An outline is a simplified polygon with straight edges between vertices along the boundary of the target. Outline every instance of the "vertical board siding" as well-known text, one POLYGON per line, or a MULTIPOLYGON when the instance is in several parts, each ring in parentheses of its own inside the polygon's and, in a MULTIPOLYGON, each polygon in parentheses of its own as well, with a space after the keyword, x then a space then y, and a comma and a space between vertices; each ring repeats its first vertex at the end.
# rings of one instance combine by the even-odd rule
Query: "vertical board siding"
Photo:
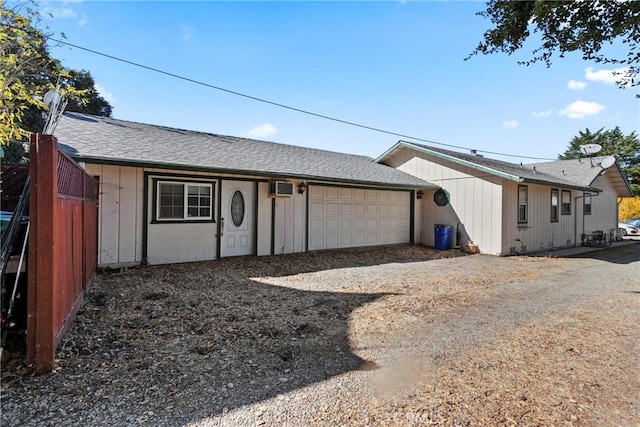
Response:
POLYGON ((275 198, 274 238, 274 248, 275 254, 287 254, 304 252, 306 237, 305 233, 306 211, 306 202, 305 195, 298 194, 296 190, 293 196, 285 198, 275 198))
MULTIPOLYGON (((449 194, 450 204, 442 207, 436 205, 433 200, 434 191, 426 191, 420 204, 422 209, 421 238, 422 245, 434 246, 435 242, 434 227, 437 223, 456 227, 459 223, 462 233, 462 246, 469 240, 477 243, 482 253, 500 255, 502 251, 502 213, 501 205, 503 179, 443 160, 408 150, 402 150, 385 162, 391 166, 440 186, 449 194)), ((455 243, 455 232, 452 241, 455 243)))
MULTIPOLYGON (((604 191, 596 196, 592 196, 592 215, 585 215, 585 233, 589 234, 596 230, 600 230, 608 233, 612 231, 616 234, 618 226, 618 215, 616 191, 611 181, 611 174, 605 174, 599 176, 592 185, 595 188, 597 188, 604 191)), ((581 233, 582 224, 580 220, 579 229, 578 233, 581 233)))
POLYGON ((84 167, 88 173, 99 177, 99 207, 98 236, 99 256, 98 265, 102 267, 135 265, 142 263, 142 250, 143 168, 88 164, 84 167))
POLYGON ((576 204, 576 196, 582 195, 581 191, 567 189, 562 187, 533 184, 520 184, 513 182, 506 182, 504 189, 504 201, 503 205, 505 220, 505 232, 503 237, 504 255, 527 253, 571 246, 580 243, 582 208, 582 198, 576 204), (558 222, 551 222, 551 189, 558 189, 560 198, 563 190, 568 190, 571 194, 571 215, 562 215, 560 205, 559 207, 558 222), (518 200, 518 185, 525 185, 528 189, 528 220, 526 224, 518 224, 517 216, 518 200))
POLYGON ((260 182, 258 185, 258 191, 257 228, 256 234, 257 238, 256 247, 258 256, 271 254, 272 217, 272 199, 268 197, 269 191, 269 183, 265 182, 260 182))

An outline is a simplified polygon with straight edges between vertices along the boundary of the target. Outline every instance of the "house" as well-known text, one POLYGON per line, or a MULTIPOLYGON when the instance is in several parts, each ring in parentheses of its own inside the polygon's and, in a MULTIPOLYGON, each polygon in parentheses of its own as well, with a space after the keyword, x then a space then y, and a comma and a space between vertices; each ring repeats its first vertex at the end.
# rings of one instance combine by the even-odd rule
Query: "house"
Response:
POLYGON ((416 203, 416 193, 438 189, 436 185, 398 169, 378 163, 367 157, 235 137, 184 130, 67 112, 60 120, 55 132, 60 148, 99 180, 98 266, 121 267, 142 264, 162 264, 208 260, 231 256, 282 254, 317 250, 415 242, 419 243, 421 232, 420 205, 416 203))
POLYGON ((486 158, 479 155, 462 153, 404 141, 400 141, 379 157, 376 161, 435 184, 442 189, 427 191, 422 200, 421 225, 415 229, 422 229, 421 243, 428 245, 434 245, 434 224, 445 224, 461 230, 462 238, 461 245, 473 240, 483 254, 510 255, 573 246, 585 243, 594 232, 603 231, 608 239, 617 232, 617 197, 629 197, 633 193, 613 156, 530 164, 515 164, 486 158))

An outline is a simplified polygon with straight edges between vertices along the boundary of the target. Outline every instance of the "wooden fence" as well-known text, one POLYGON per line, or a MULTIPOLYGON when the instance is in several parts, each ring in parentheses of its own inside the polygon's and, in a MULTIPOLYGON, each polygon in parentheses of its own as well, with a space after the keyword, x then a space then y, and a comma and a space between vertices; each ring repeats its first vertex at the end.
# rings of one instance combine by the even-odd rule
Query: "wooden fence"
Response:
POLYGON ((98 193, 96 180, 85 173, 81 167, 58 149, 56 138, 50 135, 35 134, 31 136, 30 155, 31 189, 30 198, 30 212, 31 226, 29 244, 27 338, 27 363, 34 366, 37 373, 46 373, 55 368, 55 353, 57 345, 74 318, 85 291, 93 278, 97 261, 97 203, 98 193))

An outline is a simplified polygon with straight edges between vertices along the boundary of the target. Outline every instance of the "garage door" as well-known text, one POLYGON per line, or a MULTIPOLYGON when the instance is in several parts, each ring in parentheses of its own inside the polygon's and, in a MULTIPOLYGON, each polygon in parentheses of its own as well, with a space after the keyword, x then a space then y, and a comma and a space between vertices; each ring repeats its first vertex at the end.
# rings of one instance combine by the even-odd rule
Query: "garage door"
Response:
POLYGON ((367 189, 333 187, 313 185, 309 189, 309 250, 342 248, 388 244, 405 243, 410 242, 410 192, 367 189))

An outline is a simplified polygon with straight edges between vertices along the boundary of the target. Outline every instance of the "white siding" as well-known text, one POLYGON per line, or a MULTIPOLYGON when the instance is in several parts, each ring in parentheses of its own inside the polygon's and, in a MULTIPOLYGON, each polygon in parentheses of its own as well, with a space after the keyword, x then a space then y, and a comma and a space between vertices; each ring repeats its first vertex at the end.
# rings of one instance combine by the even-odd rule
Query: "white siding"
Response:
POLYGON ((99 176, 98 253, 98 266, 120 266, 135 265, 142 262, 142 240, 143 174, 141 168, 86 164, 85 168, 90 175, 99 176))
POLYGON ((293 197, 281 197, 275 198, 274 238, 274 254, 287 254, 304 252, 306 239, 305 235, 306 229, 305 225, 306 215, 306 195, 298 194, 296 186, 293 197))
POLYGON ((152 265, 210 260, 217 259, 217 216, 218 197, 220 190, 220 182, 214 180, 213 201, 213 214, 216 222, 198 223, 154 223, 153 213, 154 189, 153 179, 170 181, 180 175, 169 176, 155 175, 151 174, 147 176, 148 182, 147 237, 147 262, 152 265))
POLYGON ((256 247, 258 256, 267 255, 271 255, 272 211, 272 199, 268 197, 269 187, 269 183, 265 182, 260 182, 258 185, 258 200, 257 223, 257 238, 256 247))
POLYGON ((583 192, 555 186, 527 184, 528 192, 528 220, 526 225, 518 227, 517 218, 517 191, 518 183, 512 182, 505 183, 503 208, 505 221, 503 243, 505 250, 502 254, 509 254, 515 251, 519 253, 526 253, 578 245, 582 244, 582 233, 590 234, 594 231, 599 230, 606 232, 615 231, 617 227, 617 207, 615 191, 606 174, 597 178, 592 186, 603 191, 597 195, 591 195, 592 215, 583 215, 583 192), (562 191, 570 191, 571 197, 571 215, 563 215, 559 206, 558 222, 551 222, 551 189, 558 189, 561 204, 562 191))
MULTIPOLYGON (((592 186, 603 191, 596 196, 592 196, 592 215, 585 215, 585 227, 584 232, 589 234, 596 230, 601 230, 607 232, 613 231, 614 233, 617 231, 618 217, 618 210, 617 199, 615 189, 611 181, 611 174, 606 173, 600 176, 593 182, 592 186)), ((583 233, 580 223, 578 233, 583 233)))
MULTIPOLYGON (((582 206, 579 198, 579 206, 576 206, 575 197, 583 193, 574 190, 570 190, 565 188, 532 184, 520 184, 510 181, 505 181, 503 210, 504 214, 503 255, 507 255, 515 253, 527 253, 575 245, 576 221, 576 213, 581 213, 582 206), (518 185, 525 185, 528 190, 528 220, 526 224, 518 224, 517 212, 518 208, 518 185), (551 222, 551 189, 557 189, 559 193, 558 222, 551 222), (561 214, 561 204, 562 190, 571 191, 571 215, 565 215, 561 214)), ((578 242, 580 237, 578 232, 578 242)))
MULTIPOLYGON (((402 150, 384 162, 391 166, 440 186, 449 194, 450 202, 447 206, 441 207, 436 205, 433 200, 434 191, 426 191, 421 202, 421 243, 432 247, 435 243, 434 224, 443 224, 455 227, 460 224, 462 235, 462 245, 471 240, 478 245, 482 253, 499 255, 502 251, 501 231, 502 225, 502 178, 457 165, 444 160, 407 150, 402 150)), ((452 241, 455 243, 455 232, 452 241)))

